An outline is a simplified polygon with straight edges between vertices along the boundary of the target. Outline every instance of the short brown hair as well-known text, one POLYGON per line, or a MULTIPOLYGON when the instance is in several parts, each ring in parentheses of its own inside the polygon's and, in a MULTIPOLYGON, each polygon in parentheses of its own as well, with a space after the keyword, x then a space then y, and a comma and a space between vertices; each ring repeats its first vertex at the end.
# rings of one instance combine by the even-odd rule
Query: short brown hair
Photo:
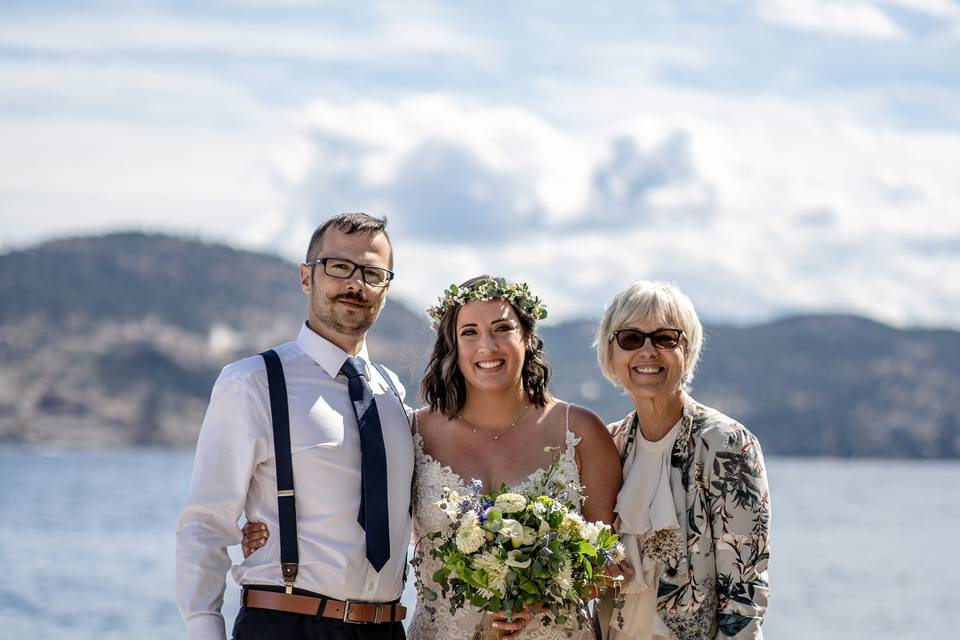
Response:
MULTIPOLYGON (((438 324, 435 344, 421 384, 421 394, 431 410, 440 412, 449 419, 456 417, 462 409, 466 400, 466 384, 458 362, 456 319, 461 306, 457 305, 447 310, 438 324)), ((544 352, 544 342, 536 332, 537 317, 508 301, 519 320, 524 337, 529 339, 521 372, 521 379, 527 399, 537 407, 543 407, 551 398, 548 389, 551 371, 544 352)), ((489 276, 480 276, 461 283, 460 288, 473 286, 483 280, 493 279, 489 276)))
POLYGON ((354 213, 342 213, 329 219, 319 226, 314 232, 309 243, 306 258, 307 263, 316 258, 324 235, 328 229, 332 227, 346 234, 363 233, 371 235, 378 233, 383 233, 390 247, 390 254, 388 267, 393 268, 393 251, 392 244, 385 228, 387 223, 386 216, 379 218, 360 212, 354 213))

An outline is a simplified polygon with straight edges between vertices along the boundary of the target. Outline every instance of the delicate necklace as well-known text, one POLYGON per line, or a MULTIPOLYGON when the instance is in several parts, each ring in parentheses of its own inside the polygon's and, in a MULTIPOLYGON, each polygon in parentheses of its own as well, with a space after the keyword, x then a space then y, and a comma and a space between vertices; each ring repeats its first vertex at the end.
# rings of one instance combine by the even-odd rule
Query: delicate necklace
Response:
MULTIPOLYGON (((525 404, 511 424, 500 432, 490 436, 492 440, 497 440, 510 431, 517 425, 524 415, 529 407, 529 404, 525 404)), ((463 413, 459 413, 457 419, 463 423, 475 433, 482 433, 487 436, 489 429, 482 429, 465 419, 463 413)))

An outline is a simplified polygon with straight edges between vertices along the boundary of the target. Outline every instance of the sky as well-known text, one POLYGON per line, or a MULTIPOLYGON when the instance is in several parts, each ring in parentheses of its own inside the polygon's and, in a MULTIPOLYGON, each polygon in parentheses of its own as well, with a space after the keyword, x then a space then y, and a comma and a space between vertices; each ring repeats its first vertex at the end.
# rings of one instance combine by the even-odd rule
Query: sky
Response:
POLYGON ((796 313, 852 312, 899 326, 960 327, 960 2, 953 0, 729 0, 617 2, 323 2, 260 0, 81 3, 0 0, 0 250, 15 250, 52 238, 135 229, 175 233, 301 259, 311 232, 322 220, 345 210, 388 216, 398 274, 390 294, 422 309, 449 284, 486 272, 526 282, 545 300, 554 320, 597 317, 616 292, 637 279, 670 279, 688 294, 707 321, 749 324, 796 313))

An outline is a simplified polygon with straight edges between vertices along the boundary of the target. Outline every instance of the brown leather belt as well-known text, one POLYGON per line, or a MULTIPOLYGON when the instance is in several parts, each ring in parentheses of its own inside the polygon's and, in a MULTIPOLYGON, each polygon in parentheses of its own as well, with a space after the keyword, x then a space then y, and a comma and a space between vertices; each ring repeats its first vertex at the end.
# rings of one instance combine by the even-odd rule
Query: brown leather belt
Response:
POLYGON ((399 604, 385 604, 335 600, 328 598, 291 594, 254 589, 244 589, 243 604, 248 607, 273 610, 335 619, 352 623, 385 623, 404 620, 406 613, 406 607, 399 604))

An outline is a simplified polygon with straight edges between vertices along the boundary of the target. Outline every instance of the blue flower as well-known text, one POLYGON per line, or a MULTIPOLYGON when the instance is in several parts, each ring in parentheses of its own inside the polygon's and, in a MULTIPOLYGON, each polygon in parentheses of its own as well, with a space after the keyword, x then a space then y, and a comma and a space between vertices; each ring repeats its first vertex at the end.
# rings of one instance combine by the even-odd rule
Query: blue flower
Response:
POLYGON ((486 510, 479 504, 474 506, 474 510, 481 524, 485 523, 487 519, 486 510))

